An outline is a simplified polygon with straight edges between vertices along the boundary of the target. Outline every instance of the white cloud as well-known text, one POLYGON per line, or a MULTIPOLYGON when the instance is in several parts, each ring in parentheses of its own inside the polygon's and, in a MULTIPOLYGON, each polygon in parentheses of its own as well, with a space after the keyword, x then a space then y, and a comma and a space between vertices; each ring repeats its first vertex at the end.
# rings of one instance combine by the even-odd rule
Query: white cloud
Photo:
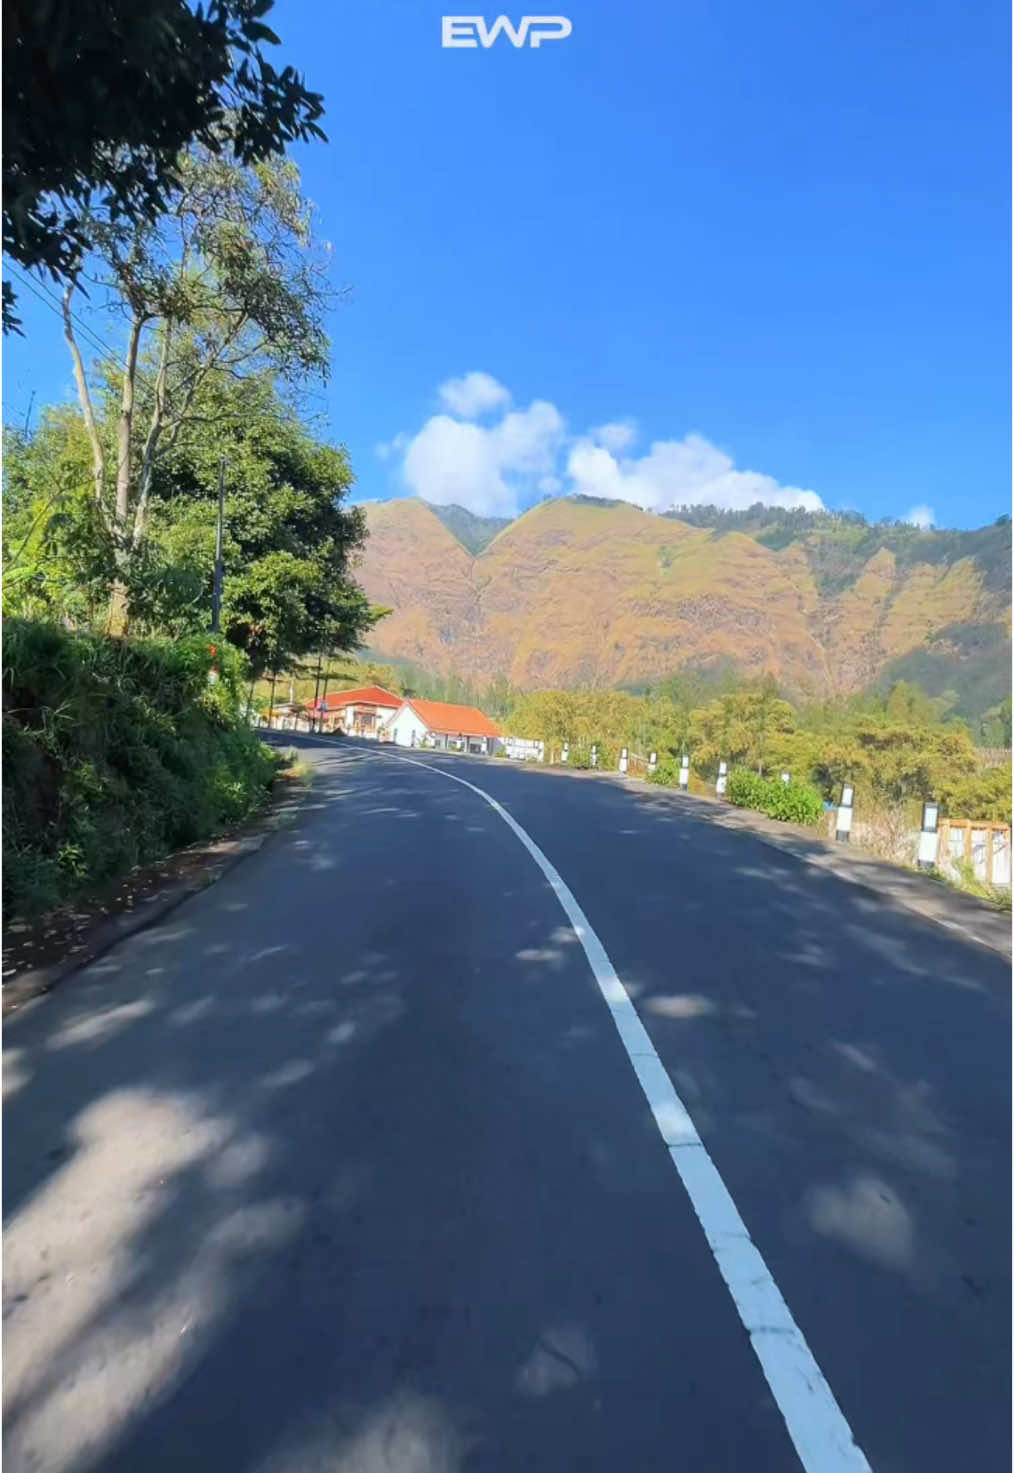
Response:
POLYGON ((453 414, 464 419, 473 419, 486 412, 508 405, 511 397, 508 390, 490 375, 484 372, 472 371, 456 379, 450 379, 440 386, 438 393, 442 405, 453 414))
MULTIPOLYGON (((745 509, 755 503, 820 511, 823 504, 816 492, 782 484, 765 473, 737 469, 731 457, 700 435, 654 442, 642 457, 628 453, 638 437, 633 420, 608 421, 576 439, 566 439, 564 419, 553 403, 536 399, 525 409, 510 409, 511 393, 488 373, 472 372, 442 384, 438 393, 445 410, 430 417, 414 436, 400 434, 376 450, 383 460, 395 460, 407 489, 435 504, 457 503, 481 515, 512 515, 538 498, 567 492, 625 501, 659 512, 680 505, 709 504, 728 509, 745 509), (481 424, 474 421, 483 413, 491 417, 481 424)), ((929 508, 916 508, 909 514, 924 513, 932 520, 929 508)))
POLYGON ((713 505, 727 509, 745 509, 757 502, 775 506, 820 510, 823 504, 816 492, 779 484, 773 477, 759 472, 737 470, 731 458, 700 435, 692 434, 681 440, 655 441, 646 455, 638 458, 618 456, 590 436, 577 441, 569 453, 567 469, 575 490, 587 495, 629 501, 650 510, 662 511, 679 505, 713 505))
POLYGON ((920 529, 925 530, 932 528, 935 524, 936 518, 932 508, 924 504, 919 504, 912 507, 906 514, 904 520, 920 529))
POLYGON ((629 448, 637 438, 637 429, 634 421, 617 421, 605 424, 589 431, 588 438, 612 453, 617 454, 629 448))
POLYGON ((432 416, 408 445, 401 468, 408 487, 425 500, 438 504, 457 503, 480 515, 513 515, 542 478, 553 474, 564 426, 556 407, 544 401, 534 401, 527 409, 512 411, 489 428, 442 415, 432 416))

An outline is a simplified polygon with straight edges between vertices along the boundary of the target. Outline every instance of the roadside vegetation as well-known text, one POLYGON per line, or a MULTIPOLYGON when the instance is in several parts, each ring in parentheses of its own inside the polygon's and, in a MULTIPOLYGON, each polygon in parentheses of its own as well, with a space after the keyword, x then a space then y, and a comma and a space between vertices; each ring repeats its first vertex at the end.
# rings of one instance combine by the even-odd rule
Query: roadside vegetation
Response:
MULTIPOLYGON (((1011 763, 986 770, 965 723, 940 717, 932 701, 915 686, 899 682, 887 693, 797 707, 784 699, 771 679, 736 684, 732 676, 721 694, 713 694, 697 678, 687 675, 642 696, 620 691, 539 691, 515 699, 505 724, 516 735, 544 740, 549 760, 559 760, 564 741, 570 744, 569 764, 580 765, 596 742, 601 767, 615 769, 620 749, 625 745, 637 765, 653 750, 659 759, 655 782, 676 787, 682 753, 691 758, 692 790, 713 792, 720 761, 728 762, 730 799, 797 822, 815 822, 823 802, 836 800, 843 780, 855 784, 857 806, 869 822, 879 817, 909 828, 923 799, 937 798, 947 816, 1009 823, 1011 818, 1011 763), (781 783, 781 772, 789 772, 791 784, 781 783)), ((1010 743, 1009 723, 1003 734, 1010 743)))
POLYGON ((336 302, 329 259, 286 145, 319 136, 322 101, 291 68, 273 70, 268 57, 277 39, 262 20, 271 5, 224 2, 206 15, 156 1, 149 15, 115 1, 111 7, 85 6, 65 47, 40 12, 21 5, 4 71, 18 124, 4 151, 4 247, 17 268, 4 286, 5 330, 19 330, 16 298, 27 288, 50 308, 66 342, 76 401, 37 406, 26 422, 6 429, 3 492, 3 614, 4 894, 8 915, 47 908, 235 823, 264 801, 278 760, 251 732, 248 708, 257 679, 322 649, 335 655, 356 649, 383 611, 372 608, 353 576, 366 533, 361 513, 347 503, 354 477, 345 449, 321 425, 315 397, 331 359, 324 319, 336 302), (24 92, 41 73, 16 59, 28 44, 46 52, 51 84, 38 96, 24 92), (219 492, 224 576, 217 633, 211 634, 219 492), (85 34, 95 88, 86 97, 75 83, 85 34))
POLYGON ((8 916, 38 912, 233 825, 265 801, 280 760, 239 718, 244 667, 242 655, 226 646, 214 647, 208 638, 121 640, 13 618, 4 629, 3 902, 8 916), (209 673, 217 665, 218 680, 210 685, 209 673))

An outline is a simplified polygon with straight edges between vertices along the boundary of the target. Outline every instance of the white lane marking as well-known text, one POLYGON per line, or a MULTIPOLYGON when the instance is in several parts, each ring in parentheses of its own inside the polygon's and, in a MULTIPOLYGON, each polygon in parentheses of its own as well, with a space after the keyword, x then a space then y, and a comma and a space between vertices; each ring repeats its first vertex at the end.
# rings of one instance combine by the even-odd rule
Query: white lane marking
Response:
POLYGON ((675 1088, 601 942, 566 883, 541 849, 506 809, 485 790, 439 767, 400 755, 395 759, 435 772, 470 789, 494 809, 529 852, 550 885, 581 944, 674 1165, 693 1206, 806 1473, 871 1473, 870 1467, 790 1311, 675 1088))

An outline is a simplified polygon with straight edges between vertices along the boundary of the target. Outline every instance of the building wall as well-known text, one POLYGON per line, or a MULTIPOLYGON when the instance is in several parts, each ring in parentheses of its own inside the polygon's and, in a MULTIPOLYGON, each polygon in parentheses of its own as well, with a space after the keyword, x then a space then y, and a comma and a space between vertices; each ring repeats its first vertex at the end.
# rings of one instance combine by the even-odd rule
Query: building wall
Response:
POLYGON ((428 729, 415 712, 409 706, 403 706, 394 716, 387 728, 393 741, 398 745, 407 747, 420 744, 428 729))

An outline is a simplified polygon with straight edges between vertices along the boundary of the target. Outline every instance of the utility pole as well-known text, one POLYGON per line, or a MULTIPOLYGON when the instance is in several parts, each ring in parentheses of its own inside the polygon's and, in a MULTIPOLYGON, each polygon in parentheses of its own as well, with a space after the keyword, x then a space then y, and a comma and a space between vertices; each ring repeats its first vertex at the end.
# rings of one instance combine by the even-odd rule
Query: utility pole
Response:
POLYGON ((220 621, 224 571, 222 558, 223 546, 225 481, 226 457, 222 456, 220 463, 219 476, 215 559, 212 598, 212 612, 211 633, 218 633, 220 629, 220 621))
POLYGON ((318 709, 318 705, 322 672, 322 652, 319 651, 316 675, 314 702, 314 714, 317 719, 317 725, 315 729, 311 721, 311 730, 322 730, 322 716, 318 709))
POLYGON ((331 653, 329 650, 327 666, 324 675, 323 688, 321 698, 324 704, 324 711, 321 712, 320 725, 320 730, 323 731, 323 718, 326 713, 326 700, 330 675, 331 653))

